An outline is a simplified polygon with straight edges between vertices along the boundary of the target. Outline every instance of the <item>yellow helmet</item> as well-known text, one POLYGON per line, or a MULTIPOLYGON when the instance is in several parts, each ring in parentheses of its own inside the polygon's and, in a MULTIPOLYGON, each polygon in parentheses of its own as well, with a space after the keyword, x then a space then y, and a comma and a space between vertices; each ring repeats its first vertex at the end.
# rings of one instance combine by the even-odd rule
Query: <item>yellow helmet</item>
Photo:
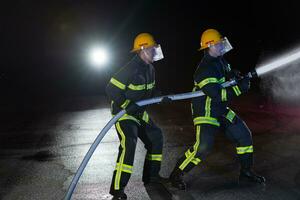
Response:
POLYGON ((202 50, 209 47, 211 45, 213 45, 221 41, 222 40, 222 36, 217 30, 213 29, 207 29, 207 30, 203 32, 202 37, 201 35, 200 49, 197 50, 202 50))
POLYGON ((148 33, 139 33, 141 34, 137 35, 134 41, 133 48, 131 51, 131 52, 135 52, 141 50, 142 48, 146 48, 150 47, 155 46, 157 45, 152 35, 148 33))

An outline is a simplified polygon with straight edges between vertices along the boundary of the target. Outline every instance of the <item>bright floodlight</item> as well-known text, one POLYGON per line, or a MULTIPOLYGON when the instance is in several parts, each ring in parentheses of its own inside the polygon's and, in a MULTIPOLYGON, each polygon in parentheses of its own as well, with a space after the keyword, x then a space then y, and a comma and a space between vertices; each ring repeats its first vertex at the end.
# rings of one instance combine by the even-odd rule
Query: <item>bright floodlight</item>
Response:
POLYGON ((106 63, 107 65, 108 59, 108 55, 106 50, 102 48, 94 48, 93 50, 92 48, 89 54, 90 61, 93 66, 97 67, 101 67, 105 65, 106 63))

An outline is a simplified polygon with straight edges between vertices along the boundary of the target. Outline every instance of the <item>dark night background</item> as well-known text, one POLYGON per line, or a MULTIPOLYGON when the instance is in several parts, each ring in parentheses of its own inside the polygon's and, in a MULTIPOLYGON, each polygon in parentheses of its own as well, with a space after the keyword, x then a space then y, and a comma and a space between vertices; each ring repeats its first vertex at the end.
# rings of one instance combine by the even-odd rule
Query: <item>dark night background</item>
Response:
MULTIPOLYGON (((108 101, 104 94, 106 84, 114 73, 128 62, 133 56, 130 52, 135 36, 142 32, 150 32, 162 47, 165 59, 155 63, 157 84, 163 94, 190 92, 193 86, 193 74, 203 54, 199 50, 201 33, 208 28, 215 28, 228 38, 234 49, 225 55, 231 66, 245 73, 268 60, 296 48, 300 48, 299 1, 270 1, 256 0, 214 1, 210 0, 202 1, 125 0, 121 1, 107 0, 6 0, 0 4, 0 137, 0 199, 6 200, 37 199, 62 199, 66 194, 67 189, 84 156, 99 133, 111 118, 108 101), (109 63, 101 70, 91 66, 88 57, 88 51, 96 44, 106 47, 110 55, 109 63)), ((261 79, 253 79, 249 93, 233 100, 230 106, 246 122, 252 133, 254 149, 255 171, 267 179, 266 185, 245 186, 237 184, 239 167, 234 146, 222 133, 217 135, 212 154, 194 170, 184 177, 188 186, 187 192, 178 192, 173 199, 263 200, 299 200, 300 194, 300 63, 294 62, 287 68, 283 68, 261 79), (275 101, 285 99, 279 104, 275 101)), ((167 104, 153 105, 148 110, 151 117, 163 132, 164 141, 162 166, 160 174, 164 177, 168 177, 180 156, 196 142, 190 107, 190 100, 167 104)), ((120 143, 115 129, 111 128, 101 142, 90 161, 74 192, 73 199, 110 199, 109 190, 120 143)), ((131 200, 150 199, 158 200, 157 196, 171 196, 161 191, 162 187, 149 189, 142 182, 143 167, 146 151, 142 143, 138 140, 135 155, 134 172, 125 192, 131 200)))
POLYGON ((55 1, 42 1, 25 0, 21 1, 7 1, 1 3, 1 57, 0 80, 1 97, 5 99, 36 98, 43 98, 48 99, 57 97, 91 95, 103 94, 105 86, 111 75, 127 62, 132 55, 128 52, 132 47, 134 37, 141 32, 148 32, 154 35, 157 42, 161 44, 166 58, 156 64, 158 86, 165 93, 170 93, 190 91, 193 83, 192 76, 197 63, 201 58, 202 54, 197 51, 201 33, 208 28, 215 28, 228 37, 235 49, 226 56, 232 66, 244 72, 254 68, 260 61, 296 46, 299 42, 300 27, 297 15, 299 7, 296 2, 283 1, 279 2, 245 1, 226 2, 206 1, 82 1, 69 0, 55 1), (108 47, 111 55, 110 63, 103 69, 96 69, 89 66, 86 53, 93 43, 98 43, 108 47))

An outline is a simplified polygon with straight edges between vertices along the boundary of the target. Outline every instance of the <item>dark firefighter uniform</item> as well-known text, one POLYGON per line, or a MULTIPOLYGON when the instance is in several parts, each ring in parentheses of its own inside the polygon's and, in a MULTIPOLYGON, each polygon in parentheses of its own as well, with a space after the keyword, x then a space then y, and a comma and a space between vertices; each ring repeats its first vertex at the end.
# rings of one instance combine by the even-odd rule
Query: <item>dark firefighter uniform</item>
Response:
POLYGON ((183 157, 179 159, 177 166, 182 172, 187 172, 203 160, 212 148, 216 132, 221 129, 225 132, 226 136, 234 142, 236 146, 236 152, 240 160, 242 167, 251 167, 252 163, 252 157, 253 149, 251 132, 243 121, 236 115, 234 111, 227 107, 231 99, 244 93, 248 89, 243 89, 239 84, 231 87, 224 88, 220 85, 226 81, 227 75, 231 74, 230 65, 225 61, 223 57, 213 57, 206 52, 194 75, 194 91, 202 90, 206 96, 203 96, 192 99, 192 112, 196 135, 196 142, 190 149, 186 151, 183 157))
MULTIPOLYGON (((126 114, 118 120, 115 125, 120 141, 119 151, 115 170, 113 176, 110 192, 113 196, 117 192, 124 189, 128 182, 133 169, 134 155, 138 137, 145 145, 147 152, 144 165, 143 178, 144 183, 146 183, 153 177, 157 177, 160 170, 162 156, 163 138, 161 130, 155 125, 144 108, 143 108, 133 115, 126 114)), ((153 97, 155 89, 155 71, 153 65, 146 64, 137 54, 127 65, 119 70, 110 80, 107 86, 106 91, 108 96, 111 101, 111 110, 113 115, 126 108, 131 102, 135 102, 153 97)))

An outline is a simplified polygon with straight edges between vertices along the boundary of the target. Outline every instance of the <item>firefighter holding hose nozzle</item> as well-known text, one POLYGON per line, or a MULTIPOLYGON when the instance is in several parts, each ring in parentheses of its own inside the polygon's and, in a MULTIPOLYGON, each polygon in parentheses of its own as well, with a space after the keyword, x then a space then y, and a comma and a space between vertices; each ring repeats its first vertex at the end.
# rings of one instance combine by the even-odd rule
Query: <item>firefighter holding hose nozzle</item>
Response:
POLYGON ((236 153, 241 165, 239 179, 239 181, 247 181, 259 183, 265 183, 265 178, 256 174, 252 169, 253 163, 253 143, 251 133, 244 121, 227 106, 232 99, 245 93, 250 89, 250 80, 251 76, 240 77, 239 73, 233 70, 222 56, 233 48, 226 37, 222 37, 220 33, 214 29, 209 29, 204 31, 201 37, 201 46, 200 50, 204 51, 204 55, 194 74, 194 86, 193 91, 197 91, 202 90, 206 96, 197 97, 192 99, 192 111, 193 119, 196 135, 196 140, 194 145, 189 149, 185 153, 178 161, 169 178, 173 186, 182 190, 186 190, 186 185, 183 179, 183 175, 201 162, 204 161, 207 155, 212 149, 215 136, 218 131, 222 130, 225 134, 234 144, 236 148, 236 153), (232 77, 238 79, 237 84, 226 88, 224 88, 220 85, 232 77))

